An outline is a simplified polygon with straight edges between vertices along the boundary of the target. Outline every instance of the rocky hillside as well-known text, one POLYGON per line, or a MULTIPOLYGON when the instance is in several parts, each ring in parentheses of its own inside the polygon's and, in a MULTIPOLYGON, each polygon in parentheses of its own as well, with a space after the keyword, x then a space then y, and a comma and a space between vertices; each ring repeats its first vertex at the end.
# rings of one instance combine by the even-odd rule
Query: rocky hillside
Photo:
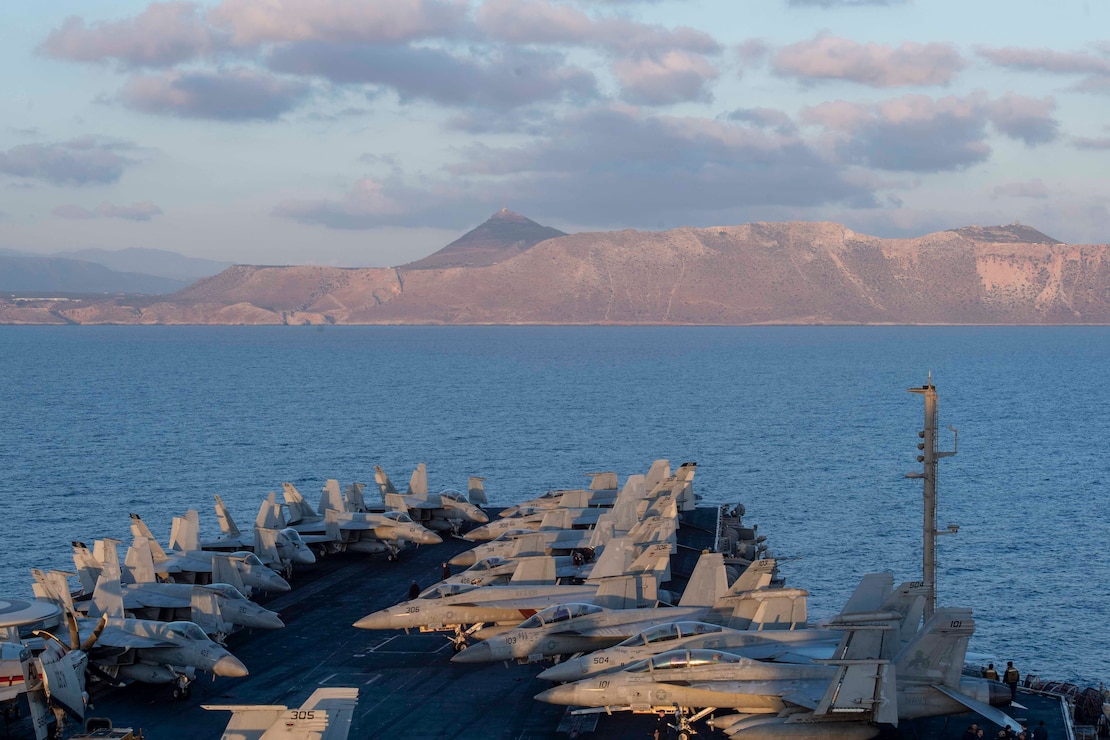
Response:
POLYGON ((885 239, 859 234, 835 223, 785 222, 659 232, 624 231, 574 234, 545 240, 496 263, 470 267, 356 269, 236 266, 160 301, 91 301, 49 305, 9 304, 0 307, 0 322, 41 323, 394 324, 398 323, 715 324, 805 323, 1110 324, 1110 246, 1061 244, 1028 227, 974 227, 908 239, 885 239))
POLYGON ((562 231, 541 225, 504 207, 485 222, 437 252, 420 260, 405 265, 400 269, 417 269, 488 266, 510 258, 544 240, 566 235, 562 231))

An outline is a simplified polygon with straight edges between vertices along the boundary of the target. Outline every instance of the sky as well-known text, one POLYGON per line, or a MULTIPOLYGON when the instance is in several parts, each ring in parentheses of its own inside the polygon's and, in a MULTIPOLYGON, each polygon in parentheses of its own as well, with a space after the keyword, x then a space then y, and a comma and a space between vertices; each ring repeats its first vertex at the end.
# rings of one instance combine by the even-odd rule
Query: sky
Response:
POLYGON ((236 263, 392 266, 428 256, 504 207, 568 232, 734 225, 755 221, 836 221, 862 233, 887 237, 914 236, 961 226, 1022 222, 1068 243, 1110 242, 1110 0, 462 0, 218 0, 203 2, 53 0, 0 2, 0 248, 47 254, 71 249, 147 247, 236 263))

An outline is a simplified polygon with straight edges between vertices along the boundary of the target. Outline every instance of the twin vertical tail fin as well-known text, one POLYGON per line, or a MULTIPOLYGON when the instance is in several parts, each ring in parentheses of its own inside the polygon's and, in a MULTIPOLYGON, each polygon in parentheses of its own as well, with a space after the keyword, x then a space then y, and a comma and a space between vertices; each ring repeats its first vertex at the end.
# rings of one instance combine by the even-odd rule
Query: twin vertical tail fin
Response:
POLYGON ((375 466, 375 481, 384 502, 388 494, 396 494, 398 492, 383 469, 379 466, 375 466))
POLYGON ((199 516, 197 510, 187 510, 184 517, 174 517, 172 521, 170 543, 170 549, 181 552, 200 550, 199 523, 199 516))
POLYGON ((941 608, 923 625, 916 637, 903 647, 894 662, 899 680, 935 685, 938 684, 958 690, 960 676, 970 638, 975 626, 971 610, 966 608, 941 608))
POLYGON ((130 515, 131 523, 130 528, 132 533, 133 539, 148 539, 152 556, 157 563, 167 559, 167 555, 142 519, 140 515, 132 513, 130 515))
POLYGON ((229 511, 219 495, 215 495, 215 508, 221 532, 225 535, 230 537, 239 536, 241 532, 234 521, 229 511))
POLYGON ((125 617, 122 591, 121 576, 121 571, 117 547, 119 541, 111 539, 103 539, 104 551, 103 568, 93 591, 92 602, 89 608, 89 615, 94 617, 104 615, 113 618, 121 618, 125 617))
POLYGON ((728 592, 727 576, 722 554, 705 552, 700 557, 679 602, 679 606, 699 607, 700 606, 711 607, 728 592))
POLYGON ((103 567, 101 562, 96 559, 85 543, 78 541, 72 541, 73 559, 82 591, 87 594, 92 594, 103 567))
POLYGON ((407 493, 411 495, 426 497, 429 491, 428 487, 426 465, 425 463, 419 463, 410 478, 407 493))
MULTIPOLYGON (((304 520, 317 519, 316 513, 311 508, 298 491, 291 483, 286 482, 282 484, 283 488, 283 496, 289 513, 288 520, 288 524, 295 524, 304 520)), ((338 498, 338 482, 335 480, 335 492, 338 498)))
POLYGON ((485 478, 476 476, 470 476, 468 482, 468 500, 473 504, 480 506, 486 506, 488 502, 484 488, 484 483, 485 478))

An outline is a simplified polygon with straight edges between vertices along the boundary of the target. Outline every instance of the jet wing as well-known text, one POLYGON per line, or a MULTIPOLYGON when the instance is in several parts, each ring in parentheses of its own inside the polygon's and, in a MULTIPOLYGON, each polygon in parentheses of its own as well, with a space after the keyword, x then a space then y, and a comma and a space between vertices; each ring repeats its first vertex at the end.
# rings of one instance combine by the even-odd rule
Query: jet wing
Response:
POLYGON ((149 591, 142 589, 133 589, 125 588, 123 596, 125 609, 150 608, 188 608, 191 604, 190 600, 155 591, 149 591))
POLYGON ((932 684, 933 688, 952 699, 962 704, 972 711, 1002 727, 1009 727, 1019 731, 1021 724, 997 708, 939 684, 932 684))
MULTIPOLYGON (((167 640, 152 637, 140 636, 110 624, 105 628, 95 643, 99 646, 132 649, 153 648, 163 648, 178 647, 177 643, 167 640)), ((80 630, 82 642, 90 636, 94 625, 90 624, 88 628, 80 630)))

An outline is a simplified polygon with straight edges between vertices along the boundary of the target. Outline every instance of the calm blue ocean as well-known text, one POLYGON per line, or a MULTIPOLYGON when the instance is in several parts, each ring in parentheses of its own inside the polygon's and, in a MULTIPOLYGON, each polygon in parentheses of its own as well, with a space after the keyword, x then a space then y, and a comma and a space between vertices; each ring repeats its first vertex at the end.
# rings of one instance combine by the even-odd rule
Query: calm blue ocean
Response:
MULTIPOLYGON (((940 395, 940 423, 959 428, 959 455, 941 462, 939 519, 960 524, 959 535, 941 538, 940 603, 973 607, 978 628, 971 647, 1044 677, 1095 682, 1108 678, 1110 557, 1109 454, 1110 328, 796 327, 738 328, 526 327, 416 328, 4 327, 0 333, 0 593, 29 596, 29 567, 72 569, 69 542, 110 536, 128 540, 128 512, 140 512, 160 537, 168 538, 170 518, 190 507, 201 511, 202 533, 217 532, 211 496, 219 493, 242 522, 250 523, 264 494, 291 480, 313 502, 325 478, 371 483, 376 463, 403 485, 416 462, 427 462, 431 489, 464 488, 468 474, 483 474, 492 504, 507 505, 558 487, 578 487, 587 471, 645 472, 654 458, 699 462, 695 488, 708 502, 742 502, 779 557, 790 585, 809 589, 811 618, 835 614, 862 573, 891 569, 899 581, 920 577, 921 484, 902 477, 915 469, 923 401, 905 389, 923 384, 930 369, 940 395)), ((943 434, 940 449, 951 449, 952 435, 943 434)))

